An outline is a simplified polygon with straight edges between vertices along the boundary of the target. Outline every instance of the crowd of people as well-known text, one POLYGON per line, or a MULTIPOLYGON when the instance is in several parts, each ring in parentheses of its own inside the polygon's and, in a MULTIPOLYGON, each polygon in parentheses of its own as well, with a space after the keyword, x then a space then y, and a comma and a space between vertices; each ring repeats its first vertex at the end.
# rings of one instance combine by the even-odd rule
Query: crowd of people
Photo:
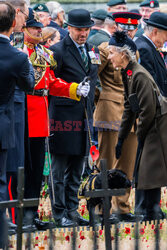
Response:
MULTIPOLYGON (((131 189, 126 189, 126 195, 112 198, 112 208, 110 218, 111 223, 122 221, 133 222, 137 220, 165 219, 165 215, 160 208, 161 188, 167 185, 166 145, 167 83, 166 49, 167 37, 167 14, 162 12, 157 0, 145 0, 140 3, 139 9, 128 10, 125 0, 110 0, 107 4, 107 10, 99 9, 91 13, 85 9, 74 9, 69 12, 65 21, 65 13, 62 7, 58 2, 50 1, 45 4, 39 3, 31 8, 27 0, 8 0, 0 2, 0 59, 1 63, 0 76, 0 201, 17 198, 17 179, 18 167, 23 166, 25 170, 25 179, 24 198, 39 198, 43 177, 43 173, 46 151, 51 155, 51 168, 49 182, 49 186, 52 210, 54 221, 46 222, 39 219, 37 206, 24 208, 23 231, 25 232, 56 227, 89 226, 89 222, 78 213, 78 191, 91 144, 90 139, 94 141, 99 150, 99 158, 96 165, 100 170, 100 159, 107 159, 107 169, 119 169, 125 172, 128 178, 135 183, 135 214, 131 213, 129 200, 131 189), (24 45, 16 47, 16 36, 24 33, 24 45)), ((17 209, 9 210, 9 218, 6 222, 6 210, 0 209, 0 249, 5 246, 7 231, 14 234, 17 229, 17 209)))

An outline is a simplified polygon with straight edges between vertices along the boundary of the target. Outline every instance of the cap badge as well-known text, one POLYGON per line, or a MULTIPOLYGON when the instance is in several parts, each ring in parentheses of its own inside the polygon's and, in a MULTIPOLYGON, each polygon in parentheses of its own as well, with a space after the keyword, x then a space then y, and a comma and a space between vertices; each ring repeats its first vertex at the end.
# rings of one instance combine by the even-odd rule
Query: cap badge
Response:
POLYGON ((35 20, 38 22, 40 22, 39 16, 38 16, 37 12, 33 11, 34 19, 35 20))
POLYGON ((153 8, 154 8, 154 1, 150 1, 150 7, 153 8))
POLYGON ((131 23, 131 18, 128 18, 127 24, 131 24, 132 22, 131 23))

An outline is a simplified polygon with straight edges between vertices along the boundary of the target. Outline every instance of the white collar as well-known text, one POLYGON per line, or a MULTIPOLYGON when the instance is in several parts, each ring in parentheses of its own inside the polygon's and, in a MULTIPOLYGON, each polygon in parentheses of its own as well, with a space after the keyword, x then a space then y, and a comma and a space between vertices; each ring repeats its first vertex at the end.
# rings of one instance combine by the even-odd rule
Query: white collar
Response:
POLYGON ((10 41, 9 37, 3 34, 0 34, 0 37, 3 38, 8 39, 10 41))

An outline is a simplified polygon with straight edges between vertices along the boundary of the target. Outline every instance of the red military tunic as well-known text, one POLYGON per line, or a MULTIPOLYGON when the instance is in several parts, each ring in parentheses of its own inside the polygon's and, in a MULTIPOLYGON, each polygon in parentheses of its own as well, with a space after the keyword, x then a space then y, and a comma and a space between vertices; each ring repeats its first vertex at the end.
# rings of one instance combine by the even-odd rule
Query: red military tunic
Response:
MULTIPOLYGON (((76 91, 78 84, 74 83, 68 83, 65 81, 54 76, 54 72, 50 68, 50 67, 54 61, 53 56, 50 61, 51 51, 47 50, 42 46, 40 46, 41 51, 45 55, 38 53, 38 49, 31 48, 27 47, 30 59, 34 68, 35 78, 36 83, 34 89, 36 90, 45 89, 49 90, 49 94, 56 96, 67 97, 76 100, 80 100, 80 98, 76 95, 76 91), (48 51, 48 56, 47 54, 48 51)), ((45 137, 49 136, 49 125, 48 102, 48 96, 27 95, 27 103, 28 117, 29 137, 45 137)))

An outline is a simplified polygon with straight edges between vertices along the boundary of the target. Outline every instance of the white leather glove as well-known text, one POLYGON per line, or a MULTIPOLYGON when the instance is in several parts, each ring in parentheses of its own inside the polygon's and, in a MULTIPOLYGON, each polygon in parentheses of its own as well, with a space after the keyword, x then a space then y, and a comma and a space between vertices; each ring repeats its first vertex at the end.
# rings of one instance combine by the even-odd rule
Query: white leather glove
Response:
POLYGON ((85 82, 84 86, 82 82, 78 85, 77 90, 77 94, 78 96, 82 96, 87 97, 88 94, 90 90, 90 86, 88 82, 85 82))

